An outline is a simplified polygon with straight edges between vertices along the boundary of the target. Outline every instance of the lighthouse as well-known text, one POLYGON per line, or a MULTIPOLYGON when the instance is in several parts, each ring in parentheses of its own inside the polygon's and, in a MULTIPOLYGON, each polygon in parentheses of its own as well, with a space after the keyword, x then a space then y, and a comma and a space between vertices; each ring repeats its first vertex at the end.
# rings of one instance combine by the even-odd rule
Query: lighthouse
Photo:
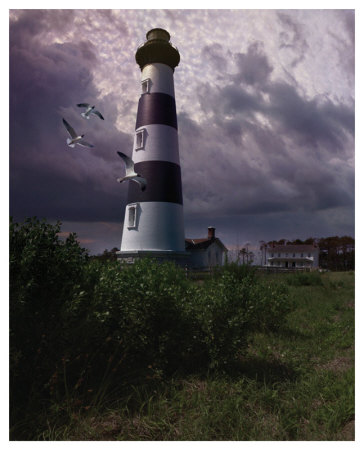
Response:
POLYGON ((118 259, 132 262, 138 257, 148 256, 160 259, 170 259, 181 262, 188 254, 185 250, 185 244, 181 172, 179 156, 177 119, 174 86, 174 70, 180 60, 179 52, 170 42, 170 35, 165 29, 155 28, 146 33, 147 41, 138 48, 135 57, 141 71, 140 94, 138 106, 132 156, 135 172, 146 180, 146 189, 141 189, 137 182, 129 181, 120 252, 117 253, 118 259))

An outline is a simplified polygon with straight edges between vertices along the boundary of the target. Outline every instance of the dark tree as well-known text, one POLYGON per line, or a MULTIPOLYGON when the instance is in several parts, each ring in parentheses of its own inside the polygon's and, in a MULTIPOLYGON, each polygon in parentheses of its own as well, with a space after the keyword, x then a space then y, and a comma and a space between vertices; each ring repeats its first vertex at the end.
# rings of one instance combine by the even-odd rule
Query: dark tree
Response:
POLYGON ((52 225, 33 217, 20 224, 10 221, 10 351, 10 399, 11 421, 15 419, 16 414, 30 408, 35 408, 35 399, 31 392, 37 392, 42 395, 54 369, 54 360, 61 357, 63 329, 62 325, 65 308, 72 299, 74 291, 77 287, 84 265, 88 258, 86 250, 80 247, 75 234, 70 234, 64 241, 59 237, 60 223, 52 225), (26 402, 32 397, 32 405, 26 402))
POLYGON ((93 259, 96 259, 100 261, 107 261, 111 260, 113 261, 117 260, 117 256, 116 254, 119 250, 119 249, 115 247, 110 250, 110 251, 107 249, 105 249, 103 253, 95 256, 90 257, 93 259))

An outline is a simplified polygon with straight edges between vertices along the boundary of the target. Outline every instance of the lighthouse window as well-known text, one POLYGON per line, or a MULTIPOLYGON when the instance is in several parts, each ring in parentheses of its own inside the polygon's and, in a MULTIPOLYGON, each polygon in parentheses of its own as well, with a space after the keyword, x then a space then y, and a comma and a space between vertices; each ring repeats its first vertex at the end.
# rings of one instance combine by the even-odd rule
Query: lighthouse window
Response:
POLYGON ((135 142, 135 148, 136 150, 144 148, 144 130, 141 130, 136 133, 135 142))
POLYGON ((132 204, 134 205, 129 205, 128 210, 128 228, 136 228, 137 207, 137 205, 136 204, 132 204))
POLYGON ((148 79, 150 78, 146 79, 141 82, 142 86, 142 94, 148 93, 150 92, 150 88, 151 82, 150 84, 150 79, 148 79))

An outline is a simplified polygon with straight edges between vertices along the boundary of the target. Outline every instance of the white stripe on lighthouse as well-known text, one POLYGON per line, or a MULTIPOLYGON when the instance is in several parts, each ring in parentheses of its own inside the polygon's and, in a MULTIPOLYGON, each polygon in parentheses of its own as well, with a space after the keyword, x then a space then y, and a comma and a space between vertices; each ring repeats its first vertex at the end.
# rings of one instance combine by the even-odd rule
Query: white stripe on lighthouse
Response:
POLYGON ((122 251, 138 251, 142 250, 161 251, 185 251, 183 206, 175 203, 161 202, 144 202, 140 203, 127 205, 123 229, 123 241, 122 251), (130 221, 128 215, 131 214, 130 221))
POLYGON ((174 98, 175 97, 173 77, 173 71, 168 65, 161 63, 152 63, 154 64, 149 64, 144 67, 141 73, 141 81, 147 80, 151 80, 149 88, 149 93, 164 93, 169 95, 174 98))
POLYGON ((135 163, 148 160, 151 161, 165 161, 172 162, 179 165, 180 163, 179 155, 178 134, 176 129, 167 125, 155 124, 148 124, 150 125, 141 126, 136 130, 133 149, 133 159, 135 163), (137 136, 140 132, 142 136, 137 136))

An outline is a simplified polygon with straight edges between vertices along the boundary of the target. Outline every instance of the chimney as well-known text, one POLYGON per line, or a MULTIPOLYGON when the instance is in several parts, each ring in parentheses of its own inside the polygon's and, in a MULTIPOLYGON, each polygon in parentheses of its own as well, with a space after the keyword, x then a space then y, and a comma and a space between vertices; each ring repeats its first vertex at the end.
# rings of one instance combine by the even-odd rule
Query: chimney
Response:
POLYGON ((209 227, 208 228, 208 239, 210 240, 215 238, 215 228, 211 226, 209 227))

